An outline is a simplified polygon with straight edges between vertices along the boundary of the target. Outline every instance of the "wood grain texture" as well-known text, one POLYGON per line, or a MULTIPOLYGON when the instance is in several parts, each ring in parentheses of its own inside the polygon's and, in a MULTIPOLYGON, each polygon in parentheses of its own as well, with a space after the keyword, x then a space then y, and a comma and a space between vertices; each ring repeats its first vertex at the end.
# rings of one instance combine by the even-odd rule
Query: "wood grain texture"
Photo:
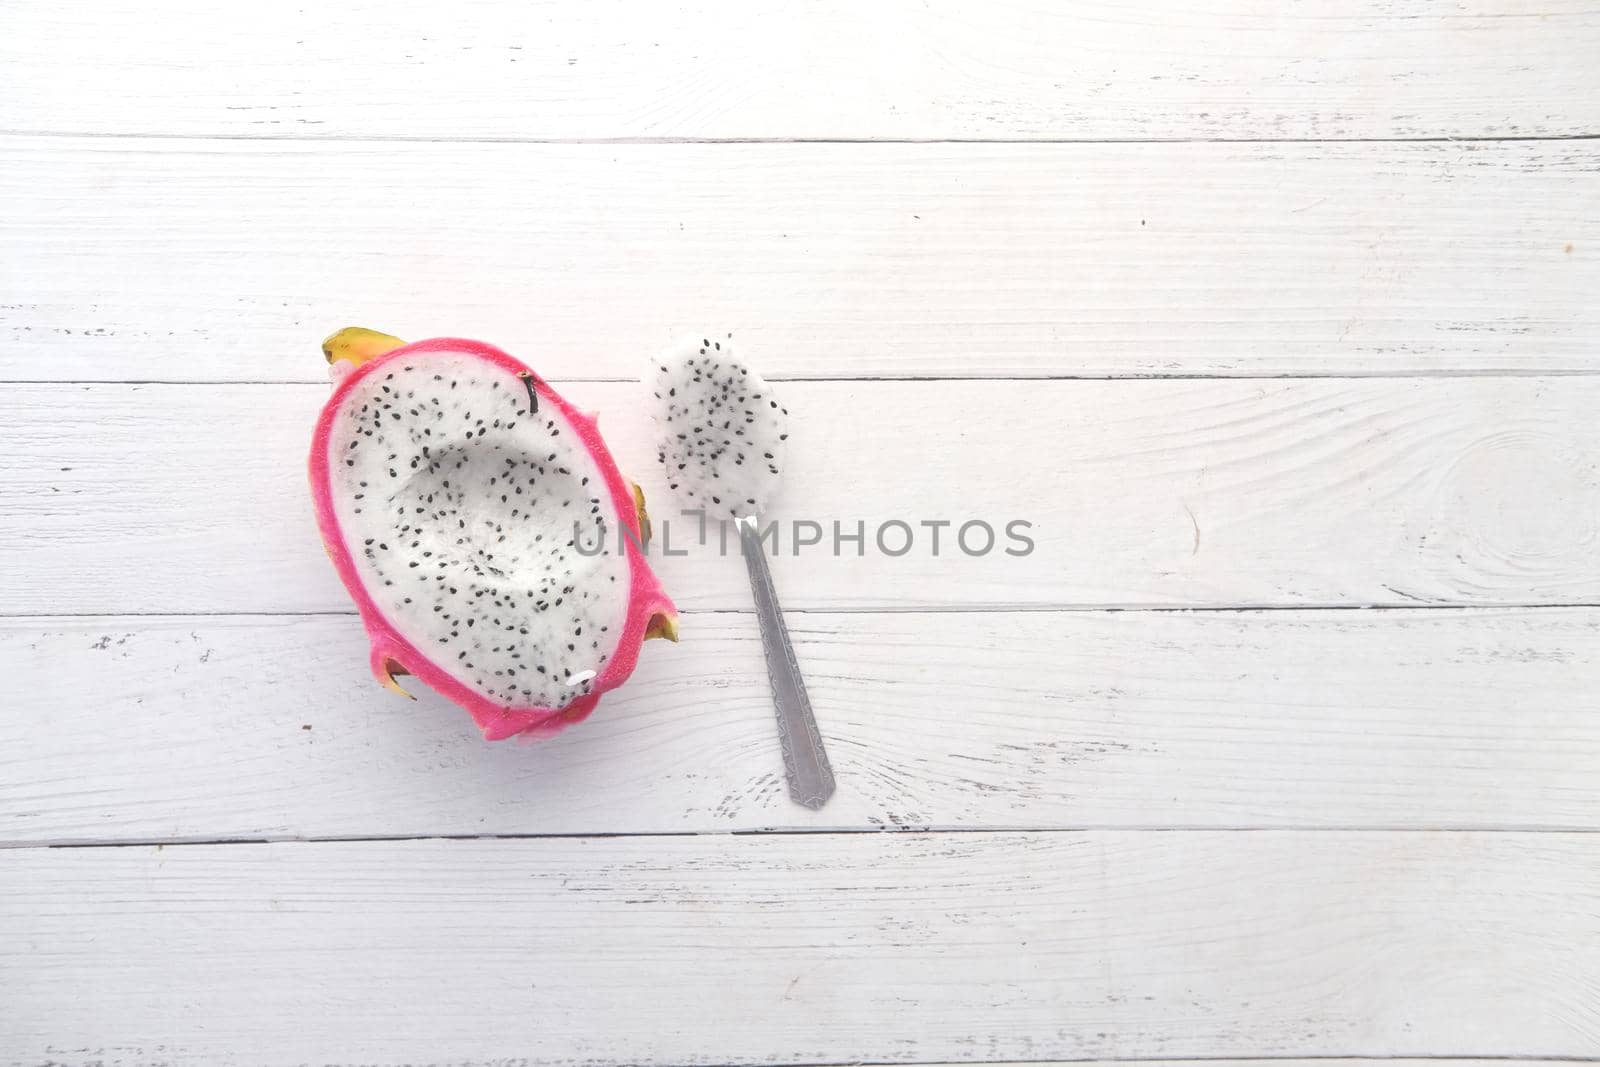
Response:
POLYGON ((792 620, 794 640, 838 779, 839 793, 820 813, 797 808, 783 790, 770 696, 754 619, 748 614, 687 615, 680 646, 648 645, 636 676, 581 727, 535 745, 484 745, 459 711, 419 686, 416 705, 378 688, 366 671, 365 639, 354 617, 15 619, 0 624, 0 670, 12 695, 0 720, 0 845, 312 837, 902 828, 1451 827, 1600 829, 1600 611, 1549 610, 1191 613, 806 614, 792 620))
MULTIPOLYGON (((819 522, 824 544, 796 556, 787 526, 772 568, 788 609, 1115 606, 1269 606, 1465 604, 1585 604, 1600 600, 1594 553, 1600 517, 1599 379, 1566 377, 1525 379, 788 383, 782 394, 793 416, 790 466, 772 518, 819 522), (1000 534, 988 555, 969 556, 955 545, 957 525, 982 520, 1001 532, 1011 520, 1031 521, 1032 554, 1000 534), (863 524, 867 541, 833 552, 833 521, 847 535, 863 524), (881 550, 875 535, 889 521, 908 523, 914 547, 898 557, 907 531, 888 526, 881 550), (947 521, 936 557, 925 522, 947 521)), ((3 609, 10 614, 348 611, 311 519, 303 456, 326 386, 38 386, 1 391, 0 546, 11 572, 3 609)), ((665 530, 654 550, 660 576, 680 607, 751 610, 742 560, 722 555, 714 527, 701 548, 694 519, 676 518, 661 479, 642 387, 635 383, 574 383, 563 391, 582 410, 596 410, 621 468, 640 479, 665 530)), ((983 548, 982 529, 971 528, 967 547, 983 548)))
POLYGON ((762 370, 776 377, 1366 374, 1596 371, 1600 328, 1600 142, 1348 145, 357 145, 0 138, 0 230, 8 248, 0 320, 0 380, 312 381, 321 373, 316 342, 353 321, 414 338, 450 333, 487 338, 528 355, 548 377, 636 379, 644 362, 681 332, 734 329, 762 370))
POLYGON ((12 0, 0 57, 0 128, 9 130, 252 137, 555 138, 1333 138, 1557 136, 1597 132, 1590 61, 1600 50, 1600 13, 1578 0, 1491 0, 1443 6, 1420 0, 1324 0, 1287 6, 1251 0, 1224 0, 1201 9, 1172 0, 1061 6, 1042 0, 1012 0, 975 7, 956 0, 751 4, 730 0, 685 4, 627 0, 581 5, 484 0, 462 6, 439 0, 398 6, 365 0, 298 6, 258 5, 245 12, 196 0, 161 0, 133 7, 104 0, 65 7, 40 0, 12 0))
POLYGON ((897 0, 877 4, 498 0, 241 5, 0 2, 0 712, 0 1067, 476 1067, 990 1061, 1375 1067, 1600 1060, 1600 576, 1600 377, 1600 110, 1594 90, 1600 11, 1576 1, 1185 3, 897 0), (415 337, 455 332, 499 341, 603 414, 607 437, 669 518, 636 378, 646 357, 679 332, 734 329, 798 414, 783 520, 1030 520, 1038 551, 1025 558, 916 550, 904 558, 785 552, 774 566, 842 791, 820 814, 786 802, 767 686, 740 562, 697 549, 655 562, 687 613, 681 646, 649 645, 637 677, 582 728, 540 745, 488 746, 437 696, 406 704, 368 679, 361 630, 318 547, 301 471, 311 418, 326 395, 315 342, 352 321, 415 337), (1280 610, 1041 610, 1247 605, 1280 610))
POLYGON ((0 1046, 27 1064, 77 1045, 158 1048, 169 1063, 220 1065, 319 1063, 401 1064, 522 1057, 533 1063, 743 1064, 1216 1055, 1600 1055, 1599 838, 1589 834, 1107 833, 781 835, 0 851, 0 1046))

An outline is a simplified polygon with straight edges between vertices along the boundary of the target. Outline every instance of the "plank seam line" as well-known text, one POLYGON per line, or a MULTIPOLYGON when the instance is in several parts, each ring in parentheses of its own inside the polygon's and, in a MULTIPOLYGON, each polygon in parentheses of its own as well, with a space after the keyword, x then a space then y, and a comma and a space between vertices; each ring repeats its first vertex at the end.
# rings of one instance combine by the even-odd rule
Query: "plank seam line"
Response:
MULTIPOLYGON (((949 1059, 880 1061, 870 1060, 809 1061, 784 1067, 940 1067, 957 1061, 965 1067, 1027 1067, 1031 1065, 1071 1064, 1173 1064, 1240 1063, 1285 1064, 1302 1062, 1331 1063, 1343 1062, 1366 1063, 1436 1062, 1443 1063, 1600 1063, 1598 1058, 1574 1055, 1499 1054, 1478 1055, 1464 1054, 1369 1054, 1312 1053, 1292 1056, 1254 1055, 1211 1055, 1164 1057, 1127 1057, 1111 1056, 955 1061, 949 1059)), ((729 1061, 719 1063, 719 1067, 763 1067, 768 1061, 752 1061, 748 1066, 729 1061)), ((696 1065, 667 1065, 667 1067, 696 1067, 696 1065)))
MULTIPOLYGON (((1137 372, 1096 374, 1078 373, 1023 375, 939 375, 931 374, 835 376, 766 375, 767 381, 805 383, 1015 382, 1028 383, 1063 381, 1220 381, 1224 382, 1362 380, 1381 381, 1483 379, 1580 378, 1600 376, 1600 367, 1447 369, 1396 371, 1334 370, 1323 372, 1245 373, 1208 372, 1154 373, 1137 372)), ((255 379, 49 379, 0 377, 0 384, 65 387, 118 386, 159 386, 184 387, 231 386, 283 387, 328 386, 328 381, 311 377, 275 380, 255 379)), ((552 377, 547 379, 551 385, 584 384, 639 384, 639 378, 619 377, 552 377)))
POLYGON ((892 836, 1022 836, 1105 834, 1134 835, 1161 834, 1274 834, 1453 835, 1600 836, 1600 827, 1576 827, 1370 826, 1130 826, 1110 824, 1087 824, 1079 826, 1033 827, 939 827, 913 826, 854 827, 788 827, 690 831, 667 830, 465 834, 389 834, 306 836, 253 836, 206 838, 74 839, 0 842, 0 852, 44 849, 87 850, 130 848, 175 848, 290 844, 309 845, 376 844, 419 842, 545 841, 724 837, 773 838, 881 835, 892 836))
MULTIPOLYGON (((1574 1055, 1499 1054, 1478 1055, 1466 1054, 1413 1054, 1312 1053, 1292 1056, 1254 1055, 1212 1055, 1164 1057, 1128 1057, 1110 1056, 954 1061, 949 1059, 880 1061, 870 1060, 809 1061, 784 1067, 937 1067, 958 1062, 967 1067, 1027 1067, 1031 1065, 1070 1064, 1174 1064, 1241 1063, 1284 1064, 1304 1062, 1401 1063, 1408 1062, 1471 1063, 1600 1063, 1598 1058, 1574 1055)), ((719 1061, 719 1067, 761 1067, 769 1061, 753 1061, 748 1065, 719 1061)), ((695 1065, 667 1065, 667 1067, 695 1067, 695 1065)))
MULTIPOLYGON (((1600 1058, 1574 1055, 1498 1054, 1430 1054, 1310 1053, 1290 1056, 1259 1055, 1211 1055, 1164 1057, 1130 1057, 1108 1056, 956 1061, 947 1059, 879 1061, 869 1060, 814 1061, 790 1065, 784 1067, 940 1067, 957 1061, 966 1067, 1024 1067, 1028 1065, 1117 1063, 1122 1064, 1245 1063, 1280 1064, 1303 1062, 1329 1063, 1342 1062, 1373 1063, 1436 1062, 1447 1063, 1478 1062, 1511 1063, 1600 1063, 1600 1058)), ((721 1067, 740 1067, 735 1064, 725 1064, 721 1067)))
MULTIPOLYGON (((1291 605, 1051 605, 997 604, 894 606, 784 607, 788 615, 1036 614, 1260 614, 1276 612, 1471 612, 1494 613, 1538 611, 1580 611, 1600 609, 1600 602, 1516 602, 1483 604, 1411 602, 1343 605, 1317 604, 1291 605)), ((197 618, 283 619, 357 617, 356 610, 273 611, 218 610, 212 611, 114 611, 45 613, 33 612, 0 612, 0 621, 8 622, 135 619, 167 619, 175 621, 197 618)), ((754 608, 696 608, 682 610, 682 615, 751 615, 754 608)))
MULTIPOLYGON (((1360 1064, 1402 1064, 1406 1062, 1502 1064, 1594 1064, 1600 1060, 1590 1056, 1537 1056, 1533 1054, 1499 1054, 1495 1056, 1471 1056, 1467 1054, 1417 1054, 1312 1053, 1302 1056, 1054 1056, 1047 1059, 965 1059, 958 1061, 947 1059, 833 1059, 790 1064, 785 1067, 942 1067, 956 1061, 966 1067, 1021 1067, 1028 1064, 1282 1064, 1352 1062, 1360 1064)), ((770 1061, 750 1061, 749 1065, 729 1061, 716 1067, 760 1067, 770 1061)))
POLYGON ((562 137, 375 135, 329 135, 325 136, 218 133, 179 133, 60 130, 0 129, 0 136, 87 140, 160 141, 233 141, 259 143, 344 144, 439 144, 615 146, 634 145, 1113 145, 1170 144, 1427 144, 1555 142, 1600 140, 1600 133, 1588 132, 1559 134, 1499 135, 1485 134, 1376 137, 1105 137, 1101 138, 995 137, 886 137, 804 136, 652 137, 630 136, 580 138, 562 137))

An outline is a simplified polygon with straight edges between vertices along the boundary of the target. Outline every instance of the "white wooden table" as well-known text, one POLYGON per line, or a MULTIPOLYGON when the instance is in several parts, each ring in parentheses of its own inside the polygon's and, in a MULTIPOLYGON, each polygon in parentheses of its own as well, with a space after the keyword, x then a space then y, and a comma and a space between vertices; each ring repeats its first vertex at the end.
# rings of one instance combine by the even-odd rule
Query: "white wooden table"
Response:
POLYGON ((1046 3, 612 2, 2 3, 0 43, 0 1063, 78 1067, 205 1065, 837 1064, 1095 1060, 1600 1058, 1600 10, 1575 0, 1046 3), (1031 520, 1033 555, 786 556, 773 562, 841 788, 817 814, 786 800, 760 647, 741 567, 705 553, 657 563, 684 612, 682 645, 648 645, 638 675, 587 724, 541 745, 487 745, 438 697, 406 704, 370 681, 361 629, 317 544, 302 459, 325 388, 317 341, 346 323, 497 341, 597 410, 623 466, 660 494, 637 375, 647 355, 681 331, 725 326, 786 390, 796 453, 778 518, 1031 520))

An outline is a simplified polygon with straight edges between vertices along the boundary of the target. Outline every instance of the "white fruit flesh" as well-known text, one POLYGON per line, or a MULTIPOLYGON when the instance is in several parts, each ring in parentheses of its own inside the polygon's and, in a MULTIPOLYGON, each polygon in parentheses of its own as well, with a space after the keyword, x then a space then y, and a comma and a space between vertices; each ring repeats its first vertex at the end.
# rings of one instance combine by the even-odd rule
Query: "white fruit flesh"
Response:
POLYGON ((685 341, 664 352, 654 365, 649 384, 657 401, 661 440, 657 455, 665 470, 669 487, 693 507, 702 507, 714 516, 735 518, 764 512, 779 483, 787 434, 787 413, 764 380, 733 354, 731 340, 702 337, 685 341))
POLYGON ((626 555, 617 550, 618 522, 602 473, 572 426, 552 404, 536 405, 529 381, 509 370, 463 353, 431 352, 395 364, 356 383, 334 420, 328 446, 335 515, 368 594, 396 632, 434 663, 480 695, 511 707, 560 707, 587 693, 623 630, 628 607, 630 575, 626 555), (604 536, 606 549, 586 556, 576 546, 593 549, 604 536))

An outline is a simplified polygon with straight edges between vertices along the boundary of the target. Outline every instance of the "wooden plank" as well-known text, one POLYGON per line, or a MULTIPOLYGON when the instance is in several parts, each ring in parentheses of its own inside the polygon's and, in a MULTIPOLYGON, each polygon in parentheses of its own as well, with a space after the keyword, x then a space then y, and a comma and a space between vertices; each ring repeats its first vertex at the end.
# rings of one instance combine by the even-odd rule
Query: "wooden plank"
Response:
POLYGON ((0 138, 0 232, 10 252, 0 324, 0 380, 313 381, 323 372, 315 346, 328 331, 356 321, 410 337, 462 332, 529 354, 548 377, 637 379, 642 364, 676 335, 724 325, 774 377, 1369 374, 1596 371, 1600 278, 1600 143, 983 145, 356 145, 0 138))
POLYGON ((1578 0, 1495 0, 1445 7, 1418 0, 1315 1, 1291 6, 1228 0, 1200 9, 1172 0, 1067 7, 1031 0, 974 8, 957 0, 751 5, 724 0, 685 5, 632 0, 596 5, 490 0, 472 5, 470 19, 442 0, 397 6, 360 0, 236 11, 200 0, 162 0, 133 7, 104 0, 64 7, 38 0, 7 4, 7 33, 0 47, 0 129, 253 137, 552 138, 1333 138, 1557 136, 1596 133, 1591 57, 1600 53, 1600 13, 1578 0))
POLYGON ((804 614, 792 630, 841 788, 817 814, 792 805, 782 787, 770 699, 754 618, 746 614, 691 614, 680 646, 648 645, 636 676, 581 727, 534 745, 483 745, 463 714, 419 686, 416 705, 378 688, 366 672, 364 635, 354 617, 15 619, 0 624, 0 668, 12 695, 0 731, 0 845, 77 842, 905 827, 983 828, 1466 827, 1600 830, 1600 612, 1584 609, 1446 611, 1193 613, 804 614))
POLYGON ((698 835, 679 837, 0 851, 0 1042, 22 1062, 61 1061, 54 1047, 156 1048, 170 1062, 209 1064, 503 1062, 622 1064, 834 1063, 1027 1058, 1347 1055, 1600 1056, 1599 840, 1587 834, 1106 833, 698 835))
MULTIPOLYGON (((773 563, 780 594, 790 609, 1114 606, 1271 606, 1463 604, 1590 604, 1600 600, 1593 550, 1600 505, 1599 379, 1585 378, 1462 379, 788 383, 782 395, 794 416, 790 466, 773 519, 820 523, 823 544, 795 556, 788 525, 773 563), (990 523, 997 537, 987 555, 964 554, 953 536, 967 521, 990 523), (1003 532, 1012 521, 1031 522, 1032 552, 1003 532), (934 556, 930 522, 951 521, 934 556), (835 520, 842 536, 865 530, 865 544, 832 541, 835 520)), ((11 570, 3 607, 7 614, 345 611, 349 606, 312 526, 302 458, 326 386, 77 386, 37 385, 0 391, 1 548, 11 570)), ((658 572, 681 607, 750 610, 742 562, 722 555, 714 529, 699 547, 695 521, 677 516, 655 548, 658 572)), ((642 387, 634 383, 577 383, 564 391, 580 408, 596 410, 623 470, 637 475, 667 525, 676 517, 660 476, 642 387)), ((971 527, 966 545, 975 553, 987 546, 980 527, 971 527)))

